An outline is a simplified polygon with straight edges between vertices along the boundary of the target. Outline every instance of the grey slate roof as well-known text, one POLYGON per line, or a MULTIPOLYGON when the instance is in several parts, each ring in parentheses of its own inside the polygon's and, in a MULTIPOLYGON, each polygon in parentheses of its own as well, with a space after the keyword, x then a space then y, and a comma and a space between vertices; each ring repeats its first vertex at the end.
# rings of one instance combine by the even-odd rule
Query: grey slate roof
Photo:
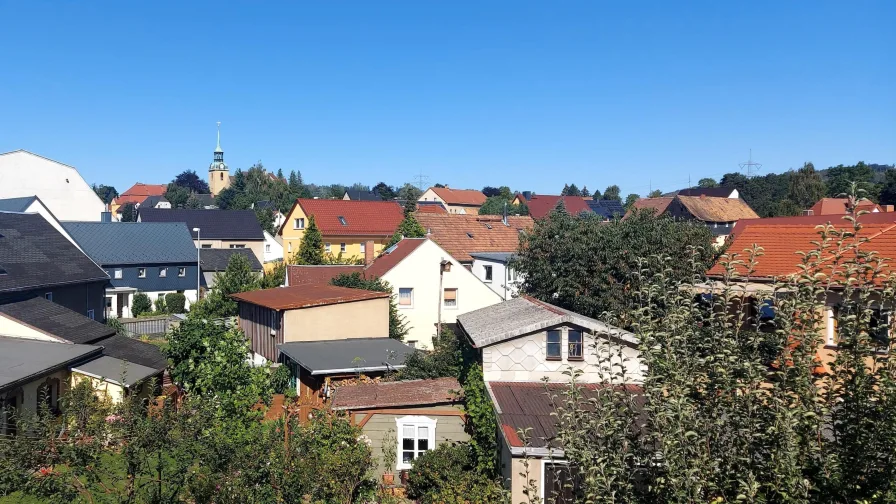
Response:
POLYGON ((169 202, 162 196, 149 196, 140 204, 141 208, 145 207, 146 208, 153 208, 161 202, 169 202))
POLYGON ((195 263, 197 250, 192 238, 185 224, 179 223, 145 222, 129 223, 113 222, 108 223, 96 222, 67 222, 62 225, 72 237, 93 260, 102 265, 155 264, 174 264, 195 263))
POLYGON ((99 356, 101 349, 95 346, 81 345, 75 345, 64 343, 43 342, 29 339, 0 337, 0 391, 14 388, 28 382, 36 380, 55 371, 86 360, 99 356))
POLYGON ((0 268, 7 274, 0 274, 0 292, 28 290, 46 286, 80 283, 108 280, 108 275, 87 256, 67 239, 39 214, 0 213, 0 268))
POLYGON ((611 336, 630 345, 636 345, 638 341, 634 334, 599 321, 556 306, 536 300, 527 296, 523 296, 461 315, 457 317, 458 326, 467 334, 476 348, 481 348, 562 324, 572 324, 589 330, 598 336, 611 336))
POLYGON ((0 314, 14 319, 49 334, 73 343, 82 344, 105 338, 116 333, 112 328, 46 299, 41 296, 27 300, 0 305, 0 314))
POLYGON ((670 193, 670 195, 691 196, 699 196, 704 195, 710 197, 721 197, 728 198, 735 189, 732 187, 725 187, 703 188, 697 187, 695 188, 682 189, 674 193, 670 193))
POLYGON ((140 340, 117 334, 107 337, 107 338, 91 342, 91 344, 103 347, 103 355, 109 356, 153 369, 159 371, 164 370, 167 366, 167 359, 158 346, 140 340))
POLYGON ((128 387, 132 385, 137 384, 159 373, 159 370, 104 355, 96 359, 72 367, 72 371, 78 372, 84 374, 97 378, 102 378, 110 382, 128 387))
POLYGON ((278 350, 309 371, 313 375, 339 373, 382 371, 403 368, 407 355, 413 353, 414 349, 397 340, 389 338, 354 338, 354 339, 296 342, 290 342, 279 345, 278 350))
POLYGON ((615 217, 621 217, 625 214, 625 210, 621 202, 614 200, 587 200, 586 203, 591 211, 605 219, 612 219, 615 217))
POLYGON ((470 256, 475 259, 479 259, 494 262, 504 263, 504 264, 508 263, 515 254, 510 252, 470 252, 470 256))
MULTIPOLYGON (((364 201, 383 201, 379 194, 371 191, 364 191, 348 189, 346 192, 351 200, 364 201)), ((344 194, 343 197, 344 200, 344 194)))
POLYGON ((252 271, 262 271, 263 267, 251 249, 245 248, 240 249, 200 249, 201 267, 204 272, 220 272, 226 270, 228 264, 231 258, 235 254, 241 254, 247 257, 251 265, 252 271))
POLYGON ((172 209, 145 209, 140 211, 139 218, 141 222, 184 222, 191 233, 193 228, 201 228, 201 238, 211 240, 264 240, 263 232, 253 210, 216 210, 172 209))
POLYGON ((25 197, 21 197, 0 199, 0 211, 11 212, 24 212, 36 198, 36 196, 29 196, 25 197))

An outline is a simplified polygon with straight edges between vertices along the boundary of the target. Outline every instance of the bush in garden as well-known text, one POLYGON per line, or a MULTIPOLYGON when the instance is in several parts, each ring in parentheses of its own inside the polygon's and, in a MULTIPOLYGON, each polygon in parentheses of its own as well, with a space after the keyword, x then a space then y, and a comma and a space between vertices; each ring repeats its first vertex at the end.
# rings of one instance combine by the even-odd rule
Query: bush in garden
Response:
POLYGON ((270 380, 273 393, 278 394, 285 394, 290 386, 290 380, 291 378, 289 368, 284 364, 272 369, 270 380))
POLYGON ((181 314, 185 312, 186 298, 184 294, 178 293, 170 293, 165 296, 165 302, 167 306, 167 312, 171 314, 181 314))
POLYGON ((159 295, 155 301, 154 305, 155 307, 155 314, 161 314, 168 313, 168 311, 165 296, 159 295))
POLYGON ((132 301, 131 310, 133 317, 138 317, 143 314, 148 313, 152 311, 152 303, 150 299, 147 294, 143 293, 136 293, 132 301))
POLYGON ((415 460, 408 476, 407 491, 408 497, 419 500, 422 504, 463 503, 497 503, 506 501, 504 489, 499 482, 488 479, 482 472, 476 470, 476 458, 469 443, 443 443, 434 449, 426 452, 415 460))

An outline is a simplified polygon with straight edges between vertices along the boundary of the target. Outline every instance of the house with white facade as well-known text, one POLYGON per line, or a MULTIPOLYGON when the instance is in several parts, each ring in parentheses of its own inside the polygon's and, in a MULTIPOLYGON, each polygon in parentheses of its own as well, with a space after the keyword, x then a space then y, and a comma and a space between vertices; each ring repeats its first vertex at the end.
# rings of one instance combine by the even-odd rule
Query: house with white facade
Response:
POLYGON ((519 294, 519 287, 523 281, 509 263, 515 254, 508 252, 472 252, 469 254, 473 259, 471 270, 477 277, 505 300, 511 299, 519 294))
POLYGON ((414 347, 430 349, 439 321, 443 324, 453 324, 459 315, 500 303, 502 298, 435 242, 427 238, 406 238, 387 250, 375 260, 368 254, 369 265, 306 266, 294 265, 287 266, 287 285, 297 285, 309 283, 326 283, 339 274, 356 272, 367 278, 381 278, 391 286, 400 312, 405 318, 410 329, 405 341, 414 347))
POLYGON ((0 154, 0 199, 37 196, 48 209, 61 221, 101 221, 101 214, 107 209, 104 203, 80 174, 76 168, 24 150, 19 150, 0 154))
POLYGON ((524 474, 539 487, 540 495, 545 502, 568 502, 569 486, 575 484, 564 458, 563 448, 552 437, 557 421, 548 391, 561 395, 571 384, 567 372, 571 367, 582 372, 575 380, 585 400, 596 396, 602 388, 613 387, 632 395, 635 402, 643 399, 642 383, 644 372, 638 350, 638 339, 631 333, 594 319, 527 296, 523 296, 459 316, 456 325, 457 334, 478 350, 485 382, 497 417, 503 476, 509 487, 513 502, 525 501, 524 489, 529 486, 524 474), (523 440, 518 432, 530 431, 531 439, 523 440), (610 368, 624 371, 623 375, 607 373, 610 368), (528 457, 528 470, 523 466, 528 457))
POLYGON ((268 263, 283 260, 284 258, 282 239, 278 236, 271 235, 268 231, 263 231, 264 237, 263 263, 268 263))

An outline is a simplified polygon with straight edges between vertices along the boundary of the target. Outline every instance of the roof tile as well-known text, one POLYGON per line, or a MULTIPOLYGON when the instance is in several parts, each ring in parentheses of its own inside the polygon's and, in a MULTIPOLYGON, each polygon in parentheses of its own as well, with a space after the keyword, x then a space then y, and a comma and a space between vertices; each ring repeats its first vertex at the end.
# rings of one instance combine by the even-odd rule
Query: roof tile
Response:
POLYGON ((388 298, 391 294, 384 292, 378 292, 320 284, 303 284, 293 286, 259 290, 233 294, 232 297, 237 300, 276 310, 288 310, 383 298, 388 298))
POLYGON ((144 222, 180 222, 185 223, 188 229, 200 228, 201 238, 211 240, 264 240, 263 232, 254 211, 250 210, 164 209, 148 208, 139 210, 139 221, 144 222))
POLYGON ((563 201, 566 211, 572 215, 577 215, 583 212, 591 213, 592 211, 585 199, 580 196, 533 195, 527 203, 530 216, 534 219, 540 219, 545 217, 551 213, 556 207, 559 201, 563 201))
POLYGON ((300 205, 306 215, 314 215, 316 224, 324 236, 332 235, 355 236, 389 236, 393 235, 404 217, 402 208, 393 201, 367 201, 332 199, 298 199, 296 204, 300 205), (346 223, 341 223, 340 216, 346 223))
POLYGON ((508 225, 504 225, 500 216, 481 216, 458 214, 418 214, 416 219, 430 233, 429 237, 460 262, 470 263, 473 259, 469 252, 516 252, 519 245, 519 235, 521 231, 530 230, 533 225, 533 219, 528 216, 508 216, 508 225))
POLYGON ((373 383, 340 386, 335 390, 331 408, 339 410, 353 410, 441 404, 458 402, 458 392, 463 389, 456 378, 443 378, 373 383))
POLYGON ((481 191, 469 189, 455 189, 444 187, 432 187, 431 190, 435 193, 448 205, 479 206, 485 203, 487 198, 481 191))

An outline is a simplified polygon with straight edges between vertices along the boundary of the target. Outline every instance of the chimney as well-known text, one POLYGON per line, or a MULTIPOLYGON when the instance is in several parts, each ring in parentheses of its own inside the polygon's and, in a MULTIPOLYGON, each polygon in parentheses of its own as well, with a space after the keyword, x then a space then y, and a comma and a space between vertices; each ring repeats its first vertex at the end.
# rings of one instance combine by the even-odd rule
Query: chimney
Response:
POLYGON ((374 247, 374 240, 367 240, 365 243, 365 253, 364 251, 365 259, 365 265, 369 265, 373 262, 375 258, 374 247))
POLYGON ((700 194, 700 198, 702 199, 706 199, 706 197, 707 197, 705 193, 701 193, 703 194, 700 194))
POLYGON ((111 214, 111 212, 105 211, 101 213, 101 222, 104 223, 108 223, 112 221, 111 214))
POLYGON ((882 208, 884 212, 894 212, 894 205, 882 205, 882 208))

